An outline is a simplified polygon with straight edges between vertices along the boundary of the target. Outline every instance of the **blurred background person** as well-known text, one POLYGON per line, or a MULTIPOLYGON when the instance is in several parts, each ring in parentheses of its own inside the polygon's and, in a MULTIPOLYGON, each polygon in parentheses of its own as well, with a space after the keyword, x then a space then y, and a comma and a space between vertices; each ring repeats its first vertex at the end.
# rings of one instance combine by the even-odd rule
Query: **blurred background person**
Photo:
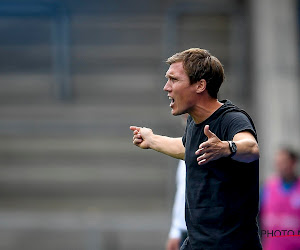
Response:
POLYGON ((176 177, 176 193, 173 207, 172 216, 172 221, 168 239, 166 247, 166 250, 179 250, 183 242, 187 236, 187 230, 185 220, 185 188, 186 170, 186 166, 184 160, 180 160, 178 164, 177 172, 176 177))
POLYGON ((263 249, 268 250, 295 250, 300 249, 300 237, 287 237, 293 234, 298 235, 300 226, 300 180, 296 172, 298 157, 297 153, 290 148, 286 147, 287 148, 280 148, 275 156, 275 162, 276 174, 268 179, 266 181, 262 189, 260 218, 262 234, 263 249), (285 237, 275 237, 277 236, 287 236, 285 237))
MULTIPOLYGON (((187 236, 187 229, 185 221, 185 200, 186 178, 186 166, 184 160, 179 160, 176 175, 176 192, 173 206, 171 227, 169 232, 168 239, 166 245, 166 250, 179 250, 187 236)), ((188 114, 181 115, 182 120, 182 127, 185 128, 188 116, 188 114)))

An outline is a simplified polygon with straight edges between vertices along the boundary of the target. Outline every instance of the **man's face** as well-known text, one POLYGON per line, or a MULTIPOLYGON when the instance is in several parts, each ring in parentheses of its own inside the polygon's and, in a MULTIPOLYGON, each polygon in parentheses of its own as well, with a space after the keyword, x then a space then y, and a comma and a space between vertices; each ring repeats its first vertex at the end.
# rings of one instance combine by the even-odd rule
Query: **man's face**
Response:
POLYGON ((295 163, 291 158, 288 153, 282 150, 277 153, 275 157, 275 162, 279 175, 284 179, 288 179, 294 176, 295 174, 295 163))
POLYGON ((172 114, 176 116, 182 114, 187 113, 193 108, 195 101, 196 94, 195 91, 195 86, 190 84, 190 81, 188 76, 183 68, 182 62, 178 62, 170 65, 169 69, 166 73, 167 82, 164 87, 163 90, 168 92, 168 96, 171 101, 170 106, 172 110, 172 114))

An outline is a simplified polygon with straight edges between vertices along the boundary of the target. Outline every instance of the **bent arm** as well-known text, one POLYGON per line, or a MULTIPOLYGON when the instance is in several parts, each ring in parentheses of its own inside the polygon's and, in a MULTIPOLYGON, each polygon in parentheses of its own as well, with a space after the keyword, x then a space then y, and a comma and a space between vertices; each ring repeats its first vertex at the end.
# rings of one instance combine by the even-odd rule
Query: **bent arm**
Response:
MULTIPOLYGON (((204 134, 208 137, 207 141, 200 144, 198 150, 194 153, 200 156, 196 159, 199 165, 203 165, 211 161, 216 160, 222 157, 227 157, 231 155, 231 153, 228 141, 222 141, 213 133, 209 130, 209 126, 207 124, 204 129, 204 134)), ((254 136, 247 131, 237 133, 233 138, 233 142, 234 141, 237 147, 237 153, 231 158, 237 161, 242 162, 249 163, 258 159, 259 157, 259 148, 256 140, 254 136)))
POLYGON ((144 128, 133 126, 129 127, 133 132, 133 144, 143 149, 152 149, 156 151, 167 155, 178 159, 184 159, 185 154, 185 150, 184 146, 182 142, 182 138, 173 138, 165 136, 154 134, 151 129, 142 127, 144 128))
POLYGON ((244 162, 248 163, 256 160, 259 159, 259 149, 258 144, 253 135, 249 132, 245 131, 246 132, 241 132, 235 135, 233 139, 233 140, 236 144, 237 148, 237 153, 231 158, 237 161, 244 162))

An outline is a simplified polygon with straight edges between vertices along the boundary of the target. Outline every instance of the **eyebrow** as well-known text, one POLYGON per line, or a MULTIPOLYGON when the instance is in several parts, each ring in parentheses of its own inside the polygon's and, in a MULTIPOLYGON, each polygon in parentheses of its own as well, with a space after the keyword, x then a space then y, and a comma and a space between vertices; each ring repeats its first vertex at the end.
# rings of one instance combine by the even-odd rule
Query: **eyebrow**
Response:
POLYGON ((172 74, 167 74, 166 72, 165 77, 168 78, 172 78, 177 79, 177 77, 176 77, 171 73, 172 74))

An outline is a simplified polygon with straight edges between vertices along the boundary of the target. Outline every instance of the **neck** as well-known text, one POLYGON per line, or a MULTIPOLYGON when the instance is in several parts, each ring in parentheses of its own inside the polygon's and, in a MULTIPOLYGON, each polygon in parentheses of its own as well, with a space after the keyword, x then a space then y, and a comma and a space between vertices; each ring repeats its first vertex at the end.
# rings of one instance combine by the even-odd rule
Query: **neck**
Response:
POLYGON ((200 102, 196 105, 195 106, 191 112, 189 112, 195 123, 198 124, 204 121, 212 115, 216 110, 220 108, 223 104, 216 99, 209 97, 210 98, 205 98, 207 99, 202 101, 204 102, 200 102))

